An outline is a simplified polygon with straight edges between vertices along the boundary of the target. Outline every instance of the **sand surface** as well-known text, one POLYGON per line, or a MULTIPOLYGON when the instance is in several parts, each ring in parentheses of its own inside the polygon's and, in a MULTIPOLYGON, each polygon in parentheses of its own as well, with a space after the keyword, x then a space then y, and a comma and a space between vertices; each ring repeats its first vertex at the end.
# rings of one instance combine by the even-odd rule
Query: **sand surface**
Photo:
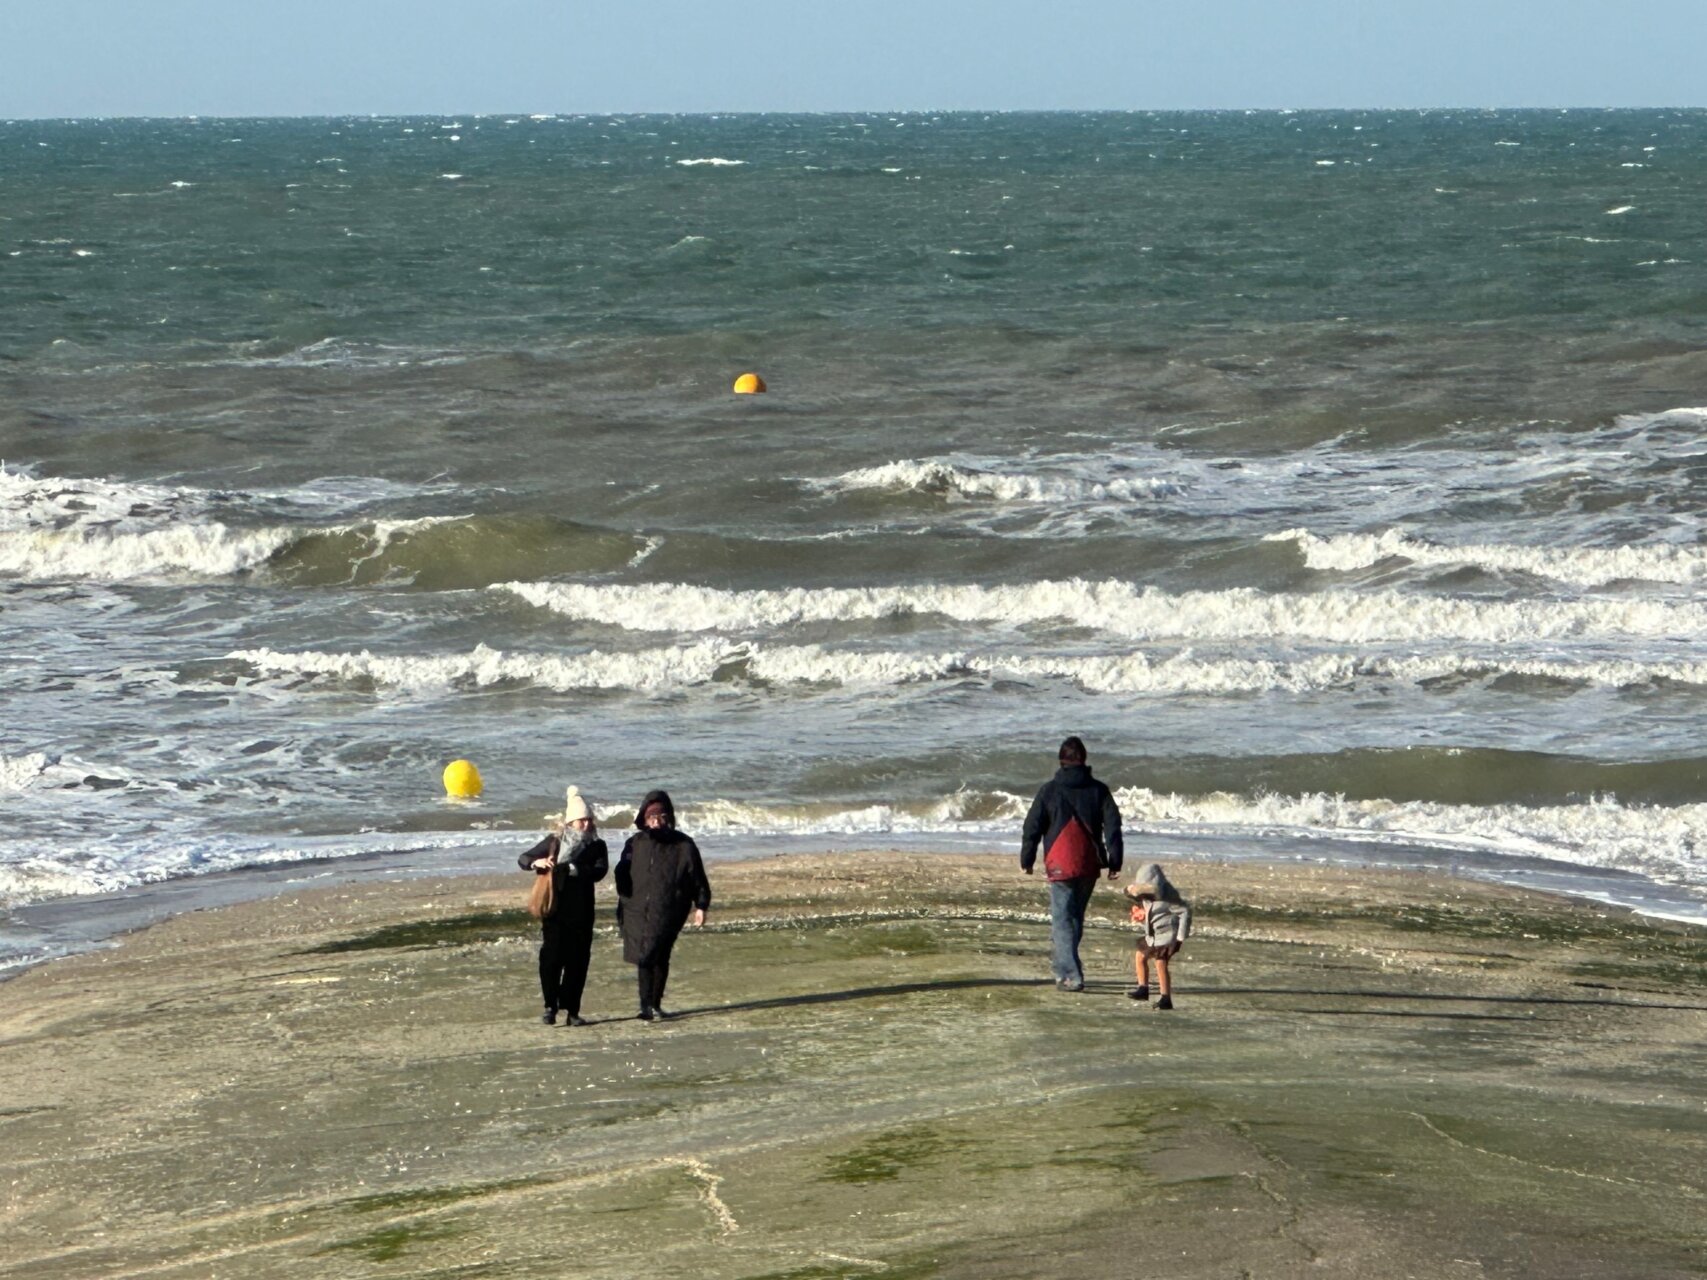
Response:
POLYGON ((584 1028, 541 1026, 523 875, 334 887, 176 917, 104 951, 47 964, 0 987, 0 1277, 791 1277, 1254 1277, 1703 1276, 1707 1266, 1707 933, 1581 903, 1415 874, 1300 866, 1183 864, 1175 868, 1199 915, 1170 1014, 1128 1002, 1131 933, 1113 889, 1099 889, 1085 946, 1090 991, 1064 995, 1049 983, 1043 885, 994 858, 837 853, 715 865, 713 925, 679 946, 663 1025, 635 1021, 633 979, 608 923, 596 943, 584 1028))

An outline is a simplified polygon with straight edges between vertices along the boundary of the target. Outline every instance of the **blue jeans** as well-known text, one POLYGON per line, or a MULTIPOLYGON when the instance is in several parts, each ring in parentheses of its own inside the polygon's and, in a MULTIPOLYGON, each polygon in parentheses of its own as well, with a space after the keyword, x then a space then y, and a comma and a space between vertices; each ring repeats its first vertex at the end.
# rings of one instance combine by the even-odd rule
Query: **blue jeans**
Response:
POLYGON ((1082 986, 1084 979, 1079 954, 1085 912, 1097 881, 1095 876, 1049 882, 1053 973, 1057 981, 1073 986, 1082 986))

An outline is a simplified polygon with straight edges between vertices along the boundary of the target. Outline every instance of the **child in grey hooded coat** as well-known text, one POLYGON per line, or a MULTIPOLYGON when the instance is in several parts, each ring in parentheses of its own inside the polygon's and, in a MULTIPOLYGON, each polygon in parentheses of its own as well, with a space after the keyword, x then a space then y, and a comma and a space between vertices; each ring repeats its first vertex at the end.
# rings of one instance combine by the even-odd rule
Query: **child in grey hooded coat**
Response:
POLYGON ((1190 908, 1158 864, 1152 863, 1140 869, 1135 880, 1123 890, 1133 902, 1131 918, 1143 928, 1135 947, 1135 973, 1137 985, 1128 992, 1129 999, 1146 1003, 1149 995, 1149 964, 1155 962, 1160 996, 1155 1008, 1161 1011, 1173 1009, 1169 963, 1189 936, 1192 918, 1190 908))

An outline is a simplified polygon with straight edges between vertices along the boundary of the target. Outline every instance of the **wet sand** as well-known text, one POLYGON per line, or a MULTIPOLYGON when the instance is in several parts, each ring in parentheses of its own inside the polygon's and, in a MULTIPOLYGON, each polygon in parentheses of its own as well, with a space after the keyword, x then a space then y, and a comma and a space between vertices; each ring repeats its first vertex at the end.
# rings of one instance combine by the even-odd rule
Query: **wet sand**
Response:
POLYGON ((1296 865, 1178 865, 1198 916, 1171 1014, 1129 1003, 1131 935, 1113 888, 1099 889, 1084 947, 1092 989, 1064 995, 1049 982, 1043 885, 995 858, 837 853, 714 865, 714 924, 679 945, 663 1025, 635 1021, 633 981, 608 925, 597 940, 583 1028, 541 1026, 523 875, 336 886, 172 918, 103 951, 44 964, 0 988, 0 1277, 783 1277, 1686 1276, 1707 1274, 1707 931, 1517 890, 1406 873, 1296 865))

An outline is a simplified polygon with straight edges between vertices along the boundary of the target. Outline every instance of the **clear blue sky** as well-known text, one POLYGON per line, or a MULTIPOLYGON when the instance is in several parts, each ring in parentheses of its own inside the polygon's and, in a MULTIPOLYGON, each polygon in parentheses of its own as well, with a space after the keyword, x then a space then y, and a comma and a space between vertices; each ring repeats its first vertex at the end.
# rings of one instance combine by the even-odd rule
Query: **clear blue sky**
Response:
POLYGON ((159 0, 0 0, 0 117, 508 112, 622 112, 1387 106, 1695 106, 1706 102, 1707 0, 1172 0, 744 0, 159 0))

